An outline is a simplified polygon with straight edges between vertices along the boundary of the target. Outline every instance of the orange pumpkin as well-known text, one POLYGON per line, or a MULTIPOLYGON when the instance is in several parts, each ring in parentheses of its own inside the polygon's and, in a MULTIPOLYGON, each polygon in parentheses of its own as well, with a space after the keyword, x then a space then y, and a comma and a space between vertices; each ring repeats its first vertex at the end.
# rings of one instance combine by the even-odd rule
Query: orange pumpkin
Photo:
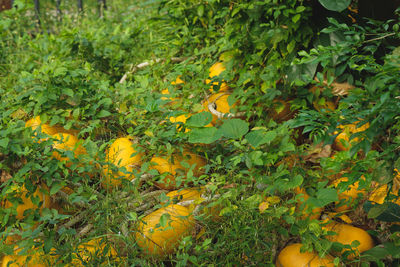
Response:
POLYGON ((204 200, 201 196, 204 191, 204 188, 187 188, 185 189, 181 189, 172 191, 166 194, 166 195, 168 199, 167 203, 175 203, 173 204, 180 203, 189 201, 193 201, 193 203, 188 205, 187 206, 190 211, 193 211, 196 206, 200 202, 204 200))
MULTIPOLYGON (((317 207, 313 209, 312 209, 311 213, 307 213, 308 207, 306 204, 303 210, 303 214, 301 218, 305 219, 305 218, 309 217, 311 219, 319 219, 323 210, 323 208, 317 207)), ((295 187, 295 193, 300 196, 297 203, 297 208, 300 209, 300 208, 303 204, 309 197, 304 188, 297 187, 296 189, 295 187)))
MULTIPOLYGON (((86 154, 86 150, 80 143, 79 145, 80 142, 77 137, 71 134, 67 133, 59 133, 52 136, 55 140, 53 144, 53 149, 64 151, 73 151, 73 154, 76 159, 79 155, 81 155, 86 154)), ((66 162, 66 166, 69 167, 73 164, 72 163, 68 157, 64 157, 57 151, 53 151, 53 157, 60 161, 66 162)))
POLYGON ((276 263, 276 267, 318 267, 323 266, 330 267, 334 267, 333 258, 332 256, 328 255, 324 258, 320 258, 317 253, 311 252, 306 252, 302 253, 300 250, 302 244, 298 243, 294 243, 287 246, 280 252, 277 258, 276 263))
MULTIPOLYGON (((223 92, 219 92, 210 96, 207 100, 203 102, 203 106, 205 111, 209 112, 208 104, 213 103, 215 104, 215 109, 220 112, 226 114, 226 113, 230 113, 230 109, 236 106, 238 104, 236 103, 232 104, 234 105, 229 105, 228 100, 229 94, 223 92)), ((211 124, 215 125, 218 119, 217 115, 212 114, 213 118, 211 124)))
MULTIPOLYGON (((20 220, 24 219, 24 211, 31 209, 40 209, 40 212, 44 208, 51 208, 51 199, 49 194, 43 193, 42 190, 48 191, 48 189, 45 185, 39 186, 33 194, 34 197, 38 197, 40 200, 41 206, 34 204, 31 199, 31 195, 27 196, 28 191, 25 187, 21 187, 16 185, 10 187, 11 189, 11 193, 22 199, 22 203, 17 205, 16 209, 17 213, 16 218, 20 220)), ((8 200, 6 200, 3 205, 4 208, 10 208, 15 205, 8 200)))
MULTIPOLYGON (((364 190, 360 190, 358 189, 359 185, 359 183, 357 180, 354 184, 350 185, 348 190, 344 191, 345 192, 338 193, 339 200, 344 201, 345 201, 345 204, 336 208, 335 211, 337 212, 341 212, 346 211, 351 209, 351 205, 358 196, 360 194, 364 196, 367 192, 363 189, 364 190)), ((335 188, 341 183, 343 182, 347 182, 349 178, 345 177, 343 177, 333 181, 332 185, 333 184, 335 188)))
POLYGON ((190 234, 195 224, 194 216, 190 215, 190 211, 185 207, 173 204, 166 207, 161 208, 144 217, 139 224, 135 235, 137 244, 146 254, 154 256, 164 256, 173 253, 178 246, 181 239, 190 234))
MULTIPOLYGON (((352 249, 353 253, 348 255, 348 259, 353 259, 361 253, 370 249, 374 247, 374 242, 372 238, 365 230, 349 225, 335 222, 331 222, 325 226, 324 229, 336 233, 335 235, 331 235, 327 236, 327 239, 333 242, 337 242, 346 245, 351 245, 354 241, 358 241, 360 244, 356 247, 352 249)), ((342 252, 343 253, 349 250, 348 249, 344 249, 342 252)))
MULTIPOLYGON (((210 67, 209 72, 209 77, 211 78, 219 76, 222 72, 226 70, 224 63, 218 62, 217 62, 210 67)), ((219 87, 219 92, 225 92, 229 90, 229 89, 228 85, 224 82, 222 82, 219 87)), ((213 89, 214 86, 218 86, 220 84, 217 82, 213 82, 211 87, 210 88, 210 92, 211 92, 215 91, 213 89)), ((206 84, 210 84, 211 82, 211 80, 210 79, 206 79, 206 84)))
POLYGON ((102 181, 102 186, 106 188, 112 186, 118 186, 122 183, 121 179, 133 180, 131 179, 135 178, 130 174, 134 168, 138 166, 141 162, 142 155, 135 150, 132 145, 133 145, 132 140, 128 137, 122 137, 124 138, 119 138, 114 141, 109 148, 106 154, 106 160, 111 163, 120 168, 124 167, 128 173, 125 173, 121 171, 116 172, 112 172, 108 165, 103 168, 104 178, 102 181))
MULTIPOLYGON (((353 138, 350 142, 350 138, 352 134, 364 131, 369 128, 369 123, 367 123, 357 128, 356 124, 358 123, 356 121, 354 124, 350 124, 342 126, 342 125, 338 127, 342 129, 342 130, 336 137, 334 141, 334 148, 339 151, 348 151, 351 147, 353 145, 360 141, 359 137, 353 138)), ((336 135, 339 132, 335 132, 336 135)))
POLYGON ((71 130, 73 129, 67 130, 62 127, 63 126, 57 125, 51 126, 48 124, 42 123, 40 116, 36 116, 25 123, 26 128, 30 127, 34 132, 40 125, 41 131, 41 132, 46 134, 50 136, 59 133, 68 133, 74 135, 75 135, 79 132, 76 130, 71 130))
POLYGON ((156 182, 156 185, 163 189, 171 190, 176 188, 176 177, 174 177, 178 175, 178 170, 182 170, 186 172, 188 170, 186 167, 182 166, 181 162, 186 162, 190 166, 195 165, 193 171, 193 176, 198 176, 202 174, 201 168, 205 165, 205 161, 201 156, 185 151, 183 156, 177 155, 173 155, 172 160, 164 157, 154 157, 150 160, 153 164, 149 169, 155 169, 161 174, 165 173, 169 173, 163 180, 156 182))
POLYGON ((89 241, 79 245, 73 254, 73 258, 70 266, 88 266, 87 264, 92 260, 96 258, 102 257, 111 258, 116 258, 117 254, 116 250, 110 245, 107 246, 107 240, 102 238, 94 238, 89 241), (106 248, 107 247, 107 253, 104 254, 106 248))

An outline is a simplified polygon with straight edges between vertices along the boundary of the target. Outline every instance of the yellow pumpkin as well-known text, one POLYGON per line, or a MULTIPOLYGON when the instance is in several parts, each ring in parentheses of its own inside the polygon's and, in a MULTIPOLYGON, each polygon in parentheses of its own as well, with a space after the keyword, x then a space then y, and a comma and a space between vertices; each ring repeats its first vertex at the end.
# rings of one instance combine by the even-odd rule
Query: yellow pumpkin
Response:
POLYGON ((307 252, 301 253, 300 249, 302 244, 298 243, 294 243, 287 246, 280 252, 275 263, 277 267, 321 267, 319 266, 333 267, 335 266, 333 262, 334 258, 328 254, 325 258, 320 258, 317 253, 311 252, 307 252))
POLYGON ((201 196, 204 192, 204 188, 187 188, 185 189, 181 189, 172 191, 166 194, 166 195, 168 199, 167 203, 174 203, 174 204, 188 201, 192 201, 195 202, 189 205, 188 206, 188 210, 193 211, 196 206, 196 204, 200 204, 197 202, 200 202, 204 200, 201 196))
POLYGON ((195 224, 194 218, 186 207, 174 204, 161 208, 144 217, 142 221, 138 225, 137 230, 135 235, 137 244, 146 254, 154 256, 164 256, 173 253, 178 246, 181 239, 190 234, 195 224), (161 217, 166 218, 165 225, 161 225, 161 217))
POLYGON ((87 264, 92 260, 100 257, 113 258, 117 258, 117 253, 115 249, 110 245, 108 246, 106 254, 102 253, 105 251, 107 244, 107 240, 103 238, 99 237, 100 238, 95 238, 78 246, 73 254, 73 258, 70 267, 83 266, 88 266, 87 264))
POLYGON ((40 116, 36 116, 25 123, 26 128, 30 127, 34 132, 40 125, 42 133, 44 133, 50 136, 54 135, 58 133, 68 133, 74 135, 78 134, 78 131, 73 129, 67 130, 62 127, 63 126, 57 125, 51 126, 48 124, 42 123, 40 116))
POLYGON ((115 140, 111 145, 108 150, 106 154, 106 160, 119 168, 125 167, 125 168, 128 173, 123 173, 121 170, 116 173, 112 172, 110 166, 105 166, 103 170, 104 176, 102 183, 103 187, 108 188, 106 187, 113 186, 118 186, 122 183, 121 178, 123 179, 132 180, 134 177, 130 174, 134 168, 138 166, 141 162, 142 155, 135 150, 132 146, 133 143, 129 137, 123 137, 115 140))
MULTIPOLYGON (((16 218, 20 220, 24 218, 24 213, 26 210, 33 209, 40 209, 40 211, 44 208, 51 208, 51 199, 49 195, 50 194, 46 194, 41 191, 42 190, 48 191, 48 189, 45 185, 39 186, 38 186, 36 190, 33 194, 34 197, 39 197, 40 201, 43 204, 40 206, 35 205, 31 200, 31 196, 26 195, 28 192, 26 188, 17 186, 15 185, 16 186, 11 186, 11 191, 16 194, 17 197, 21 198, 21 199, 23 203, 22 204, 18 204, 16 208, 17 213, 16 218)), ((3 204, 4 208, 9 208, 13 207, 13 203, 9 202, 11 201, 6 200, 3 204)))
POLYGON ((58 131, 56 128, 49 125, 41 122, 40 116, 37 116, 29 120, 25 123, 25 127, 27 128, 31 127, 34 132, 40 125, 41 131, 41 132, 46 134, 50 136, 55 134, 59 132, 58 131))
POLYGON ((181 165, 182 161, 186 162, 190 166, 195 165, 193 171, 193 176, 198 176, 202 174, 202 170, 201 169, 206 163, 204 159, 198 155, 185 151, 183 156, 177 155, 173 155, 172 159, 167 159, 163 157, 153 157, 150 162, 154 164, 149 168, 157 170, 161 174, 166 173, 170 173, 163 180, 156 182, 156 185, 163 189, 171 190, 176 188, 176 183, 175 178, 178 169, 182 170, 186 172, 188 169, 181 165))
POLYGON ((2 262, 2 267, 19 267, 23 266, 34 267, 49 267, 43 261, 42 256, 44 255, 35 255, 31 256, 19 255, 7 255, 3 257, 2 262))
MULTIPOLYGON (((80 144, 78 143, 80 142, 77 137, 71 134, 67 133, 59 133, 52 136, 55 140, 53 144, 53 149, 68 151, 73 151, 74 157, 76 158, 80 155, 86 154, 86 149, 80 144)), ((72 163, 68 157, 64 157, 57 151, 53 151, 53 157, 59 160, 60 161, 66 162, 66 166, 71 167, 72 163)))
MULTIPOLYGON (((212 78, 218 76, 224 71, 226 70, 224 63, 218 62, 217 62, 210 67, 209 72, 209 77, 212 78)), ((229 90, 229 89, 228 85, 224 82, 223 81, 220 85, 219 92, 224 92, 229 90)), ((220 84, 217 82, 213 82, 211 88, 210 87, 210 92, 211 92, 215 91, 213 89, 214 86, 218 86, 220 84)), ((206 84, 210 84, 211 82, 211 80, 210 79, 206 79, 206 84)))
MULTIPOLYGON (((339 151, 348 151, 351 147, 353 145, 358 142, 359 142, 360 139, 358 137, 354 138, 350 141, 350 138, 352 134, 364 131, 369 128, 369 123, 367 123, 357 128, 356 127, 357 122, 353 123, 355 124, 342 125, 338 127, 342 129, 343 129, 336 137, 334 141, 334 148, 339 151)), ((335 132, 336 135, 339 132, 335 132)))
MULTIPOLYGON (((349 254, 348 259, 353 259, 361 253, 370 249, 374 247, 374 242, 372 238, 365 230, 349 225, 335 222, 331 222, 324 227, 324 228, 329 231, 337 233, 335 235, 331 235, 327 236, 327 239, 333 242, 337 242, 346 245, 350 245, 357 240, 360 244, 356 248, 352 248, 353 252, 352 254, 349 254)), ((345 249, 341 252, 343 253, 348 250, 345 249)))
MULTIPOLYGON (((220 112, 226 114, 226 113, 230 113, 231 108, 236 106, 238 104, 236 103, 235 103, 231 106, 229 105, 228 98, 231 95, 223 92, 219 92, 210 96, 207 100, 203 102, 203 106, 205 111, 209 112, 208 104, 213 103, 215 104, 215 109, 220 112)), ((211 124, 215 125, 218 119, 217 115, 212 114, 213 118, 211 124)))
MULTIPOLYGON (((3 257, 2 261, 0 261, 1 267, 19 267, 23 266, 32 267, 43 267, 54 266, 57 259, 55 255, 49 254, 51 255, 45 254, 44 255, 43 251, 36 248, 30 251, 28 255, 17 255, 21 249, 16 248, 14 251, 15 255, 7 255, 3 257)), ((52 249, 50 253, 52 253, 56 250, 52 249)))
MULTIPOLYGON (((185 124, 188 118, 190 118, 191 114, 182 114, 184 115, 180 115, 176 117, 170 117, 169 119, 171 123, 175 123, 177 124, 176 127, 177 131, 180 127, 181 126, 177 123, 181 123, 185 124)), ((191 130, 186 128, 185 131, 186 132, 190 131, 191 130)))
MULTIPOLYGON (((348 190, 345 191, 338 194, 338 197, 340 201, 345 201, 345 204, 336 208, 335 211, 337 212, 341 212, 346 211, 351 209, 351 205, 358 196, 359 194, 366 195, 367 192, 363 189, 364 190, 360 190, 358 189, 359 185, 359 183, 357 180, 354 184, 350 185, 348 190)), ((340 183, 349 181, 347 177, 343 177, 333 181, 332 184, 334 185, 335 189, 340 183)))
MULTIPOLYGON (((319 219, 323 210, 323 208, 319 207, 312 209, 311 213, 307 213, 308 206, 306 205, 303 210, 303 215, 300 217, 304 219, 306 218, 315 219, 319 219)), ((309 197, 309 196, 304 188, 297 187, 296 189, 295 187, 295 193, 300 196, 297 203, 297 208, 300 209, 300 207, 309 197)))

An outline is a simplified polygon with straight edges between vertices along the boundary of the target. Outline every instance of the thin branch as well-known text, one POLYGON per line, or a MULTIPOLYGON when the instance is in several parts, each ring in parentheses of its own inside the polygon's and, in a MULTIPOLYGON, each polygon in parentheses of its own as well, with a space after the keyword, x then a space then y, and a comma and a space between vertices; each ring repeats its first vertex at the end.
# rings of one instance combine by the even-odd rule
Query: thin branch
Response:
POLYGON ((375 41, 389 37, 394 35, 397 33, 391 33, 375 38, 364 41, 363 43, 366 43, 375 41))
MULTIPOLYGON (((129 75, 135 72, 140 69, 144 68, 151 65, 152 64, 166 61, 166 59, 156 58, 156 59, 148 61, 143 62, 135 66, 132 66, 130 70, 123 75, 119 82, 121 84, 125 82, 128 76, 129 75)), ((194 57, 190 58, 185 58, 174 57, 170 58, 171 63, 172 62, 181 62, 188 59, 192 59, 194 57)))

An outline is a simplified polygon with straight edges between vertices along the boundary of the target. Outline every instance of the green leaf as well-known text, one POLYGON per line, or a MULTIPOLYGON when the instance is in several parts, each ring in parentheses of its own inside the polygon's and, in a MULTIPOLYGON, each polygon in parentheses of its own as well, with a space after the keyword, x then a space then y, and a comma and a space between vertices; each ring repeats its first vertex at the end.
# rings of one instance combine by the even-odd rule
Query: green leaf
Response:
POLYGON ((58 67, 60 68, 56 68, 54 71, 54 75, 55 77, 60 76, 65 76, 68 70, 67 68, 63 67, 58 67))
POLYGON ((258 164, 258 166, 262 166, 264 164, 262 158, 263 153, 260 151, 252 151, 249 156, 253 164, 257 166, 258 164))
POLYGON ((222 137, 222 135, 220 131, 214 127, 207 127, 205 128, 196 128, 187 133, 189 136, 188 142, 193 143, 197 143, 210 144, 214 142, 222 137))
POLYGON ((391 222, 400 222, 400 206, 396 204, 391 202, 385 203, 381 205, 377 204, 373 204, 372 202, 368 201, 366 202, 365 202, 363 207, 366 212, 368 212, 368 217, 370 218, 374 218, 380 221, 391 222))
POLYGON ((340 12, 344 10, 350 5, 351 1, 352 0, 319 0, 320 4, 330 11, 335 11, 340 12))
POLYGON ((207 112, 201 112, 192 116, 187 120, 186 125, 186 126, 191 127, 202 127, 209 124, 212 120, 212 116, 211 113, 207 112))
POLYGON ((295 24, 301 17, 301 15, 300 14, 296 14, 296 15, 292 17, 292 20, 295 24))
POLYGON ((317 207, 323 207, 333 202, 338 201, 338 197, 336 189, 330 188, 323 188, 319 190, 318 190, 315 198, 309 198, 310 203, 317 207))
POLYGON ((264 144, 269 143, 274 140, 277 136, 277 135, 276 131, 275 131, 256 130, 248 133, 245 137, 247 141, 248 141, 250 145, 256 148, 257 147, 264 144))
POLYGON ((0 146, 4 148, 6 148, 7 147, 9 142, 9 138, 5 137, 5 138, 0 139, 0 146))
POLYGON ((63 91, 64 94, 68 96, 73 97, 74 95, 74 91, 72 89, 68 88, 64 88, 63 91))
POLYGON ((110 112, 105 110, 101 110, 97 115, 98 118, 101 118, 106 117, 111 115, 111 114, 110 112))
POLYGON ((299 64, 295 64, 290 66, 287 72, 288 78, 289 83, 296 82, 294 83, 299 84, 302 82, 307 83, 312 80, 315 74, 318 65, 318 61, 313 61, 311 62, 299 64))
POLYGON ((249 128, 249 124, 246 122, 240 119, 229 119, 231 120, 226 120, 222 126, 220 128, 222 135, 228 138, 237 139, 241 138, 242 137, 248 132, 249 128))
POLYGON ((59 190, 65 186, 61 183, 56 183, 54 184, 53 184, 50 190, 50 195, 53 195, 59 191, 61 191, 59 190))

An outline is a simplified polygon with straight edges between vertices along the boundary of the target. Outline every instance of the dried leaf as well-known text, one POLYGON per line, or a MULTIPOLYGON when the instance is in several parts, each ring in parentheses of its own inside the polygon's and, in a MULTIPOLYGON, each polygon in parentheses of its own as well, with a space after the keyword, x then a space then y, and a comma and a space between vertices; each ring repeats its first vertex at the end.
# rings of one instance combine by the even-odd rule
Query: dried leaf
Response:
POLYGON ((321 144, 314 145, 313 144, 307 152, 306 151, 307 155, 303 158, 307 161, 311 161, 309 162, 315 163, 321 158, 325 158, 330 156, 331 155, 332 149, 331 145, 325 145, 324 147, 323 143, 319 143, 321 144))
MULTIPOLYGON (((328 85, 328 82, 326 78, 324 78, 323 85, 328 86, 330 89, 331 87, 332 94, 338 96, 343 96, 348 94, 350 89, 351 90, 355 88, 355 87, 346 82, 344 83, 339 83, 335 81, 328 85)), ((315 81, 319 82, 318 78, 316 77, 315 76, 315 81)), ((324 88, 320 88, 321 92, 323 89, 324 88)))

